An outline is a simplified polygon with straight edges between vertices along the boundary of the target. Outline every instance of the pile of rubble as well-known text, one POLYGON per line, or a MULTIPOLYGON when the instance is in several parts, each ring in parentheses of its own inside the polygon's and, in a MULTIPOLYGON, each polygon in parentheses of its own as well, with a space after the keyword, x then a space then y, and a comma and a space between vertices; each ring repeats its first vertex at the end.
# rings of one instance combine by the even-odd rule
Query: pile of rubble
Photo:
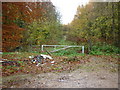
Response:
MULTIPOLYGON (((34 64, 36 64, 36 66, 42 65, 46 63, 44 62, 47 62, 47 60, 52 60, 50 61, 51 65, 54 65, 55 61, 54 62, 52 57, 48 55, 40 54, 41 55, 33 56, 33 55, 28 57, 30 58, 27 60, 23 60, 23 62, 30 62, 34 64)), ((19 64, 18 61, 9 61, 6 59, 2 59, 2 61, 0 61, 1 64, 2 62, 2 66, 7 66, 11 65, 20 66, 20 62, 19 64)))
MULTIPOLYGON (((36 64, 36 66, 38 66, 42 64, 46 64, 45 63, 49 58, 49 60, 53 60, 53 58, 52 57, 48 55, 40 54, 41 55, 33 56, 29 56, 29 57, 31 60, 31 62, 36 64)), ((52 66, 55 62, 56 61, 51 61, 52 66)))

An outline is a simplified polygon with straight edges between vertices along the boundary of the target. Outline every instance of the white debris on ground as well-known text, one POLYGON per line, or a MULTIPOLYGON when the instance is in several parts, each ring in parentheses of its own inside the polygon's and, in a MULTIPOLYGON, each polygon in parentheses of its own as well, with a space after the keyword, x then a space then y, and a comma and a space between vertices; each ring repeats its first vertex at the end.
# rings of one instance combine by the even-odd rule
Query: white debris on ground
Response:
POLYGON ((35 66, 39 66, 41 64, 39 63, 35 66))
MULTIPOLYGON (((43 64, 43 61, 46 61, 46 59, 49 59, 52 60, 53 58, 50 56, 49 55, 40 54, 40 55, 34 56, 32 55, 32 56, 29 56, 29 59, 33 59, 31 60, 33 64, 34 63, 35 64, 36 63, 36 66, 41 66, 42 65, 42 66, 45 65, 45 63, 43 64), (43 65, 42 65, 43 64, 43 65)), ((50 63, 54 65, 55 61, 52 61, 50 63)))
POLYGON ((4 60, 9 60, 7 59, 1 59, 4 60))
POLYGON ((42 54, 39 56, 41 56, 45 59, 53 59, 51 56, 42 54))
POLYGON ((29 58, 34 58, 33 54, 32 56, 29 56, 29 58))
POLYGON ((51 65, 54 65, 55 63, 55 61, 51 61, 51 65))
POLYGON ((36 63, 38 61, 36 60, 32 60, 33 63, 36 63))
POLYGON ((0 59, 0 63, 7 61, 9 59, 2 59, 1 61, 0 59))
POLYGON ((52 64, 56 62, 55 61, 51 61, 52 64))
POLYGON ((1 63, 5 61, 0 61, 0 63, 1 63))

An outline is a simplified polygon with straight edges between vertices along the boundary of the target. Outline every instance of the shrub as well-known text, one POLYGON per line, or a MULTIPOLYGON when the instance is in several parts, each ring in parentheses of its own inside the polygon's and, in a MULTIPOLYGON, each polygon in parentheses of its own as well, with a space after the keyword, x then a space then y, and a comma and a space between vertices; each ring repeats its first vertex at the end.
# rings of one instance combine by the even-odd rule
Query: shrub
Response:
POLYGON ((106 44, 97 44, 93 46, 91 51, 90 54, 97 55, 102 55, 115 54, 119 54, 120 53, 120 49, 119 48, 112 45, 106 44))
POLYGON ((81 55, 83 53, 79 53, 76 51, 81 50, 81 48, 68 48, 70 49, 62 50, 58 51, 52 54, 59 56, 74 56, 81 55))

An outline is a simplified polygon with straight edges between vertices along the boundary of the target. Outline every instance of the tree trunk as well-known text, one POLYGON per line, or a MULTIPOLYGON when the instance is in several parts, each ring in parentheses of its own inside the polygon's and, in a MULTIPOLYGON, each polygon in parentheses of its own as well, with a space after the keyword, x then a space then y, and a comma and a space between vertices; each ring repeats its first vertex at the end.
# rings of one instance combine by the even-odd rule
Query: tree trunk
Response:
POLYGON ((88 41, 88 52, 89 54, 92 49, 92 44, 90 38, 88 41))

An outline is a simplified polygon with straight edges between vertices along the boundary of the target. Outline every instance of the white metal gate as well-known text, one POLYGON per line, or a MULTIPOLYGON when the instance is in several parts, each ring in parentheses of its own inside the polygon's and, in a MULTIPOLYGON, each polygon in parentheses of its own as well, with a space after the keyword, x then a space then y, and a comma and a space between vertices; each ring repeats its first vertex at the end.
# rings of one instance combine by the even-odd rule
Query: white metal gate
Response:
POLYGON ((47 46, 56 48, 57 47, 65 47, 60 49, 56 49, 52 52, 61 50, 66 49, 72 47, 81 47, 82 48, 82 52, 84 55, 84 46, 71 45, 70 46, 68 45, 42 45, 41 48, 42 51, 44 51, 44 47, 48 47, 47 46))

